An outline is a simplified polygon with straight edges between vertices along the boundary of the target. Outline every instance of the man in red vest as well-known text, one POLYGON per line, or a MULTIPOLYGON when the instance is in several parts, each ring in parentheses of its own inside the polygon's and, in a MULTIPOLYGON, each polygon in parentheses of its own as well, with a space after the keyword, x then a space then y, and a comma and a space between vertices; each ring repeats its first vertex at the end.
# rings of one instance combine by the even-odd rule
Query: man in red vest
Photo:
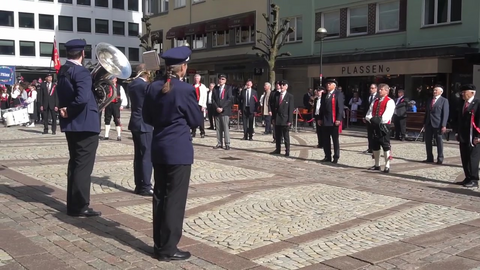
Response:
POLYGON ((380 84, 378 87, 378 96, 374 102, 370 106, 365 118, 372 126, 373 132, 373 139, 372 143, 373 157, 375 161, 375 165, 368 170, 380 170, 380 166, 379 162, 380 156, 380 148, 381 146, 384 152, 385 164, 384 172, 389 174, 390 168, 390 161, 392 158, 391 154, 390 135, 390 126, 391 120, 395 111, 395 103, 392 99, 388 97, 390 88, 387 84, 380 84))

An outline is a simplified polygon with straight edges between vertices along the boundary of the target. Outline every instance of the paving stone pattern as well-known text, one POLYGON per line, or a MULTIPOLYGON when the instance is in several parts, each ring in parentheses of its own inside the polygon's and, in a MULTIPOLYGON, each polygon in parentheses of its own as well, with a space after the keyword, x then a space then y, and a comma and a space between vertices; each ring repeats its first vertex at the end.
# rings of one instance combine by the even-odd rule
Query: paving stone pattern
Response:
MULTIPOLYGON (((3 128, 0 140, 4 150, 0 156, 0 269, 206 269, 211 270, 316 269, 415 269, 456 270, 480 268, 480 194, 478 190, 466 189, 451 183, 463 179, 457 142, 445 142, 445 165, 421 163, 426 158, 424 143, 392 141, 394 159, 391 174, 364 170, 373 164, 371 156, 362 153, 366 148, 365 130, 348 128, 341 135, 341 155, 339 164, 319 163, 324 156, 323 149, 316 148, 317 140, 312 128, 304 127, 297 132, 291 132, 291 156, 269 155, 274 148, 271 135, 262 135, 263 128, 257 126, 253 141, 241 140, 243 132, 231 126, 231 151, 211 149, 216 143, 215 131, 207 130, 205 139, 198 135, 193 139, 196 160, 193 166, 181 249, 192 251, 193 257, 187 262, 159 263, 152 255, 151 198, 139 197, 133 193, 133 144, 129 130, 122 131, 122 141, 100 141, 93 175, 91 206, 104 212, 101 218, 79 219, 65 215, 67 150, 64 133, 42 135, 43 125, 33 128, 17 127, 3 128)), ((129 110, 122 111, 122 124, 128 125, 129 110)), ((111 139, 117 135, 113 130, 111 139)))

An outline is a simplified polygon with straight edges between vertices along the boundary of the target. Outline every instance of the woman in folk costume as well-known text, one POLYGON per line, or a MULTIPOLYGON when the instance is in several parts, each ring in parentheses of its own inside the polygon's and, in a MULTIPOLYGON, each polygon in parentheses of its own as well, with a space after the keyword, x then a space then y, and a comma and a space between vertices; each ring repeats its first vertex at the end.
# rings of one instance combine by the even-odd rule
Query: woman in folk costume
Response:
POLYGON ((25 100, 25 104, 27 108, 27 111, 30 116, 30 123, 26 125, 28 126, 26 127, 35 127, 35 123, 37 114, 37 108, 36 104, 37 96, 36 85, 31 83, 28 87, 29 90, 27 99, 25 100))
POLYGON ((362 101, 359 97, 359 96, 358 92, 354 92, 354 96, 350 99, 349 103, 351 112, 350 117, 350 122, 352 123, 356 123, 357 121, 357 111, 360 106, 361 106, 362 102, 362 101))
POLYGON ((11 94, 13 107, 15 107, 20 106, 22 102, 21 101, 21 94, 23 90, 23 89, 17 82, 12 88, 12 92, 11 94))
POLYGON ((0 85, 1 94, 0 99, 0 106, 2 110, 9 108, 9 94, 7 93, 7 89, 4 85, 0 85))

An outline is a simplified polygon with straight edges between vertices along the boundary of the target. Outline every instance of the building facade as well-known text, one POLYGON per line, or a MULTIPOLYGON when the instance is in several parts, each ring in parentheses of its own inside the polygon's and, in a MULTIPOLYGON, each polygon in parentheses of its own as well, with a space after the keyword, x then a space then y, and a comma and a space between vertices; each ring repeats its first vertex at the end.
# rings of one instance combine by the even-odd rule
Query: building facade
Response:
POLYGON ((292 57, 280 59, 277 63, 277 74, 295 83, 295 95, 299 97, 304 94, 307 88, 318 86, 320 71, 320 57, 323 61, 322 70, 324 78, 336 78, 349 99, 355 91, 366 97, 370 83, 387 83, 397 89, 405 89, 407 96, 417 101, 417 105, 421 107, 430 95, 433 85, 440 84, 446 88, 444 94, 448 97, 462 83, 472 82, 473 65, 469 58, 471 54, 478 53, 480 32, 479 21, 480 1, 472 0, 307 0, 305 5, 292 5, 290 0, 278 0, 274 2, 282 7, 282 17, 303 21, 303 39, 286 45, 283 49, 291 53, 292 57), (320 26, 329 32, 322 43, 315 33, 320 26), (319 54, 323 46, 322 58, 319 54))
POLYGON ((96 64, 95 45, 101 42, 107 42, 119 48, 129 59, 132 65, 138 64, 141 59, 140 42, 138 36, 141 32, 142 6, 142 0, 10 0, 8 5, 2 5, 0 11, 0 66, 15 66, 16 76, 22 75, 26 81, 35 79, 53 71, 51 58, 54 40, 55 38, 62 64, 66 59, 65 41, 77 38, 85 39, 88 45, 86 49, 86 63, 96 64))
POLYGON ((157 49, 164 50, 174 47, 188 44, 193 51, 189 65, 189 75, 187 79, 191 81, 195 73, 202 74, 204 83, 217 82, 217 75, 221 73, 227 75, 229 84, 243 86, 246 79, 253 79, 255 83, 263 86, 263 82, 268 79, 268 71, 266 67, 266 62, 256 56, 251 46, 256 45, 258 36, 256 30, 265 31, 267 25, 261 13, 269 13, 268 0, 244 0, 240 1, 218 0, 146 0, 144 12, 151 17, 152 30, 161 33, 162 41, 157 49))

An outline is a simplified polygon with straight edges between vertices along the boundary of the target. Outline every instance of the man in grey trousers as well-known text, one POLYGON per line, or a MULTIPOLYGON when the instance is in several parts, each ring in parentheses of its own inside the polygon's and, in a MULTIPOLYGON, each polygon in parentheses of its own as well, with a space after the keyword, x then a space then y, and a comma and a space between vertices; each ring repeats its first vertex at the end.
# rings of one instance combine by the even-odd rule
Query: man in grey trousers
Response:
POLYGON ((230 150, 229 122, 230 117, 232 113, 232 87, 226 85, 227 77, 223 74, 218 75, 218 85, 214 88, 213 92, 212 101, 215 112, 215 120, 217 135, 217 144, 213 149, 219 149, 223 148, 223 141, 225 144, 225 150, 230 150))
POLYGON ((432 99, 427 102, 426 107, 424 122, 425 134, 425 139, 427 158, 424 162, 430 163, 434 162, 434 159, 432 149, 432 140, 435 139, 437 144, 437 164, 442 164, 444 159, 443 150, 443 135, 446 131, 446 127, 449 116, 449 104, 448 99, 442 97, 443 89, 441 86, 435 86, 433 90, 433 95, 432 99))

